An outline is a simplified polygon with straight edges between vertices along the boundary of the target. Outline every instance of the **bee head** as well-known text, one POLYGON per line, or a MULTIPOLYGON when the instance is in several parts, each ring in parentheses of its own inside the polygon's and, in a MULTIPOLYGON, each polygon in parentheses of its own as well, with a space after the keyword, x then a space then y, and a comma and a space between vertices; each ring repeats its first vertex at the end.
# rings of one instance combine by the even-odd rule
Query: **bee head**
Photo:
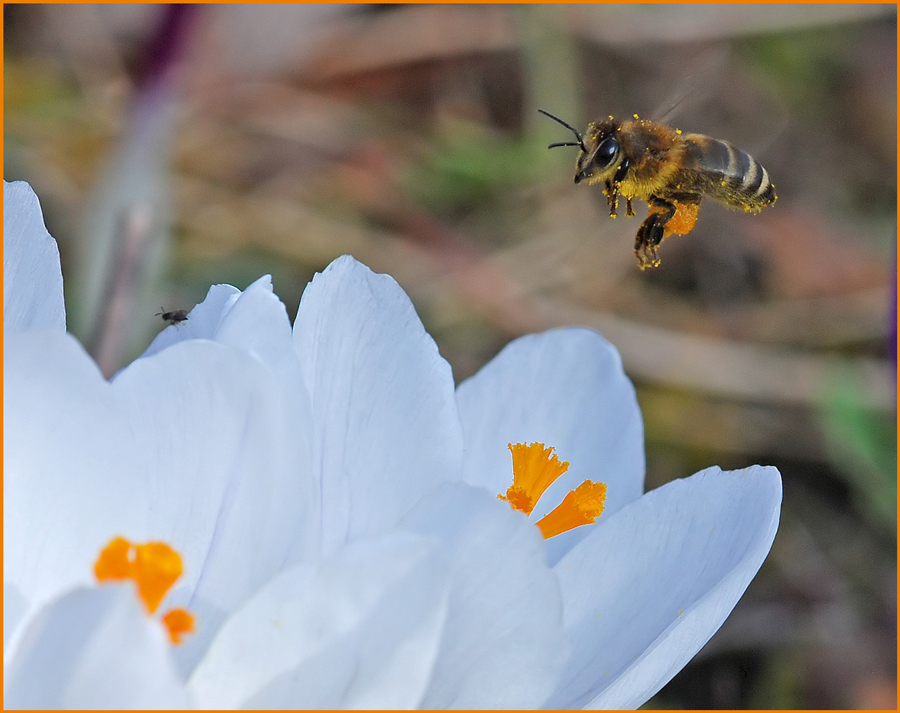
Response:
POLYGON ((577 161, 577 167, 574 182, 579 183, 584 180, 593 183, 604 180, 617 170, 622 161, 621 147, 616 137, 619 124, 612 117, 598 124, 589 125, 586 141, 579 132, 566 122, 544 110, 540 109, 538 111, 569 129, 576 136, 577 142, 562 142, 550 144, 548 148, 564 146, 576 146, 582 149, 577 161))
POLYGON ((575 179, 575 184, 585 181, 590 184, 610 179, 620 167, 624 158, 621 145, 617 137, 619 124, 616 120, 611 117, 598 124, 592 123, 589 127, 585 143, 586 147, 578 158, 575 179))

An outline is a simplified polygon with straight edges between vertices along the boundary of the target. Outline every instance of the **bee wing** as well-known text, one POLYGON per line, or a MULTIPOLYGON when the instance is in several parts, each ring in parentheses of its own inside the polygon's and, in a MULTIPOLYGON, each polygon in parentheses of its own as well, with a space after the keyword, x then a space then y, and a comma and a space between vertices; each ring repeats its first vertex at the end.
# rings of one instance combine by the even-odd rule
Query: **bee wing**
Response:
POLYGON ((721 78, 728 59, 728 48, 725 43, 701 53, 690 65, 690 69, 677 83, 665 102, 657 106, 651 117, 662 123, 671 123, 687 108, 700 106, 714 94, 716 85, 721 78))

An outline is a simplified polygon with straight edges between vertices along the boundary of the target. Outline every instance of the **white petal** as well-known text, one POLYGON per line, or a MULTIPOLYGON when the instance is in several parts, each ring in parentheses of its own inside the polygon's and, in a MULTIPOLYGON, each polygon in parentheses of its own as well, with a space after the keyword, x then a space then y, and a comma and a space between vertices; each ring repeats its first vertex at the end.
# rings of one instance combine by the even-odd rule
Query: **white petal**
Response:
POLYGON ((522 515, 486 491, 461 484, 445 484, 416 508, 402 523, 417 532, 439 537, 451 551, 452 584, 449 615, 433 680, 421 705, 425 708, 534 708, 553 691, 567 652, 558 585, 546 562, 545 543, 537 528, 522 515))
POLYGON ((294 328, 294 340, 311 400, 315 423, 314 456, 321 477, 323 545, 325 554, 355 537, 386 532, 424 495, 441 482, 460 479, 462 443, 450 367, 440 356, 433 340, 425 331, 407 296, 390 276, 375 274, 348 256, 334 261, 323 273, 316 276, 303 294, 294 328))
POLYGON ((759 569, 771 546, 778 524, 781 499, 781 478, 775 468, 755 466, 744 470, 724 472, 714 467, 688 478, 666 484, 604 520, 555 566, 563 593, 565 625, 575 645, 559 688, 545 707, 635 708, 647 700, 677 673, 717 631, 759 569))
POLYGON ((183 548, 182 555, 196 566, 185 574, 183 587, 197 586, 193 594, 227 613, 304 549, 300 543, 312 536, 314 483, 302 432, 311 426, 296 419, 296 404, 284 398, 284 383, 251 356, 215 343, 194 341, 179 344, 150 359, 140 359, 119 375, 113 385, 135 435, 135 453, 153 454, 145 467, 153 488, 150 494, 154 528, 170 534, 170 543, 183 548), (166 389, 153 385, 168 374, 166 389))
POLYGON ((304 708, 415 708, 431 675, 446 611, 447 565, 427 539, 405 534, 396 534, 377 541, 363 541, 347 546, 329 561, 319 565, 297 565, 273 579, 227 621, 188 683, 190 692, 197 707, 304 708))
POLYGON ((181 553, 185 566, 178 603, 193 595, 226 613, 284 565, 312 520, 307 516, 310 473, 293 459, 296 434, 282 407, 281 386, 259 361, 237 350, 203 340, 187 341, 129 366, 112 384, 105 382, 90 359, 69 335, 44 332, 21 334, 7 340, 5 384, 4 516, 4 578, 19 588, 33 608, 69 585, 90 582, 93 564, 101 548, 117 534, 138 542, 161 538, 181 553))
POLYGON ((28 601, 18 588, 10 582, 4 581, 3 594, 3 638, 4 652, 14 632, 16 632, 23 621, 29 608, 28 601))
MULTIPOLYGON (((489 488, 492 492, 505 493, 512 482, 512 462, 508 444, 538 442, 555 447, 560 461, 569 461, 569 469, 546 491, 531 516, 535 521, 557 506, 568 493, 586 480, 608 484, 606 511, 607 515, 642 496, 644 475, 643 426, 633 386, 624 373, 617 350, 598 334, 589 329, 568 328, 522 337, 510 343, 476 375, 459 385, 457 394, 465 441, 465 481, 489 488)), ((558 557, 553 550, 569 547, 584 536, 583 527, 549 541, 552 562, 558 557)))
POLYGON ((146 509, 134 507, 146 499, 136 486, 133 500, 126 495, 129 483, 127 434, 120 419, 105 415, 110 408, 109 387, 94 363, 70 335, 58 332, 30 332, 7 337, 4 347, 4 582, 17 588, 31 610, 75 584, 91 582, 93 563, 101 547, 127 523, 136 534, 146 534, 146 509))
MULTIPOLYGON (((311 451, 312 413, 308 395, 294 347, 291 327, 285 306, 272 290, 271 278, 267 275, 258 279, 242 292, 228 285, 216 285, 211 287, 205 300, 191 311, 188 321, 171 326, 159 334, 142 357, 151 356, 175 344, 192 339, 209 339, 245 352, 264 363, 280 383, 279 393, 286 416, 285 426, 290 432, 290 458, 298 470, 311 472, 311 451)), ((304 518, 306 535, 296 545, 294 560, 311 554, 317 547, 319 526, 316 519, 317 512, 307 506, 304 518)), ((301 499, 311 505, 319 500, 318 481, 311 477, 297 479, 308 489, 301 499)))
POLYGON ((24 632, 5 670, 4 683, 4 705, 8 708, 76 709, 183 708, 188 704, 184 688, 175 671, 164 629, 159 622, 148 617, 130 583, 77 589, 50 604, 35 617, 24 632))
POLYGON ((64 331, 66 327, 63 286, 58 247, 45 227, 38 199, 31 187, 25 182, 4 182, 4 334, 28 330, 51 329, 64 331))

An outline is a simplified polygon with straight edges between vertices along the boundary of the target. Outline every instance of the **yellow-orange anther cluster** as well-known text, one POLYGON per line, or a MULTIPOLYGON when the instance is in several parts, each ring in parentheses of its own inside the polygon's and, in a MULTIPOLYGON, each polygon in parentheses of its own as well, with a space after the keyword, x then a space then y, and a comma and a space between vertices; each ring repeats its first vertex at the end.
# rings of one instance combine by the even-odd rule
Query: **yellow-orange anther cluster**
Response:
MULTIPOLYGON (((150 614, 155 612, 163 598, 182 573, 181 555, 164 542, 151 542, 141 545, 133 544, 123 537, 116 537, 102 550, 94 568, 95 575, 100 582, 130 579, 135 582, 139 596, 150 614)), ((184 609, 172 609, 163 618, 173 643, 180 643, 182 635, 194 629, 194 617, 184 609)))
MULTIPOLYGON (((508 501, 513 508, 529 515, 544 492, 557 478, 568 470, 569 463, 560 461, 552 447, 546 447, 544 443, 518 444, 509 444, 513 462, 513 482, 506 494, 497 496, 508 501)), ((592 482, 588 480, 569 493, 557 507, 536 523, 546 539, 576 527, 594 522, 604 509, 607 488, 605 484, 592 482)))
POLYGON ((513 483, 507 491, 506 495, 498 495, 502 499, 509 501, 513 508, 529 515, 544 492, 554 481, 568 469, 569 462, 560 462, 552 447, 547 448, 543 443, 507 444, 512 454, 513 466, 513 483))

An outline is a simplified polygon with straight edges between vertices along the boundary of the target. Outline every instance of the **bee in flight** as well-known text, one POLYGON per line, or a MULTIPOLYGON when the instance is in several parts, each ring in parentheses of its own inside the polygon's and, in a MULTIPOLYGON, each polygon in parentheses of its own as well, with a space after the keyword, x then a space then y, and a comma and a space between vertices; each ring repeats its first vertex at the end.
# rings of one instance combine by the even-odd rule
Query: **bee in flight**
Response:
POLYGON ((756 213, 775 203, 777 196, 765 168, 744 151, 725 141, 698 134, 686 133, 662 123, 641 119, 635 114, 633 120, 620 121, 611 116, 599 123, 591 122, 583 136, 569 124, 546 111, 539 111, 572 131, 578 141, 554 143, 547 147, 574 146, 580 148, 574 182, 604 185, 611 217, 616 217, 619 196, 626 199, 626 216, 633 216, 632 199, 638 198, 648 203, 649 213, 637 232, 634 250, 641 270, 660 265, 657 249, 662 240, 670 235, 686 235, 694 227, 702 197, 706 196, 730 208, 756 213))
POLYGON ((162 320, 168 322, 172 325, 176 325, 180 323, 188 320, 188 314, 186 310, 182 309, 171 311, 165 311, 163 307, 160 312, 154 316, 161 316, 162 320))

